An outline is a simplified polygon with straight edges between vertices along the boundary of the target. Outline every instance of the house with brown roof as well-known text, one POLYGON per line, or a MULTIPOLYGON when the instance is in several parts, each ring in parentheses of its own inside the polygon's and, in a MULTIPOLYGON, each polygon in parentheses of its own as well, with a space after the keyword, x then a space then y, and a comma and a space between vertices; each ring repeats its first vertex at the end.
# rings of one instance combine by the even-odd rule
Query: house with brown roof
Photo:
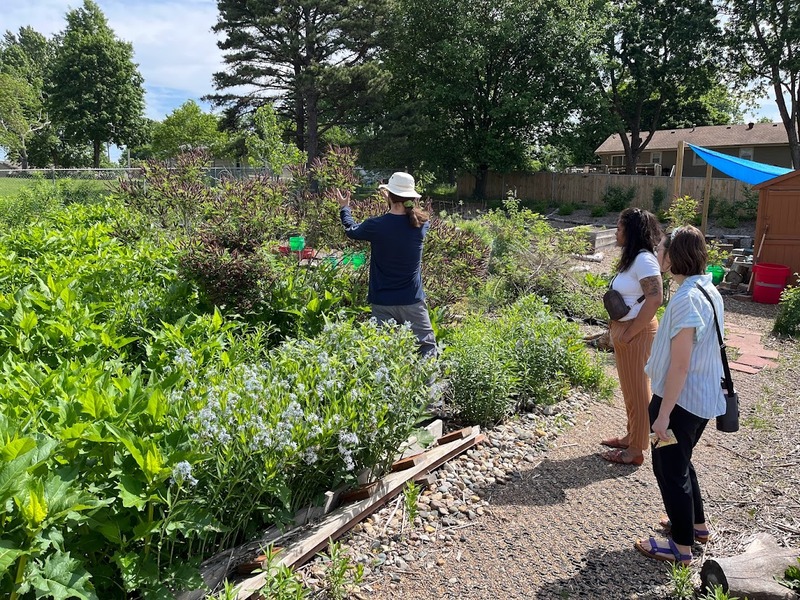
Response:
MULTIPOLYGON (((733 125, 705 126, 682 129, 658 130, 640 156, 638 172, 669 175, 676 162, 679 140, 726 154, 754 161, 788 168, 792 167, 788 138, 784 126, 780 123, 750 123, 733 125)), ((619 134, 611 134, 594 152, 601 158, 601 163, 612 173, 625 173, 625 152, 619 134)), ((684 156, 683 177, 704 177, 707 164, 687 147, 684 156)), ((715 170, 714 177, 728 177, 715 170)), ((645 140, 649 132, 641 132, 641 138, 645 140)))

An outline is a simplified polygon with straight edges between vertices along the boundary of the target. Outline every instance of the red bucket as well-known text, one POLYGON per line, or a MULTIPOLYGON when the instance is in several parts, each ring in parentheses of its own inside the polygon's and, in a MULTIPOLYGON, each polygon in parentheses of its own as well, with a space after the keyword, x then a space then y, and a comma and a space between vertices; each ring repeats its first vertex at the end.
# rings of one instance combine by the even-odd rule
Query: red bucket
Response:
POLYGON ((754 287, 753 288, 753 301, 766 304, 777 304, 780 300, 781 292, 785 289, 787 281, 790 275, 790 268, 784 265, 768 263, 761 263, 753 266, 754 287))

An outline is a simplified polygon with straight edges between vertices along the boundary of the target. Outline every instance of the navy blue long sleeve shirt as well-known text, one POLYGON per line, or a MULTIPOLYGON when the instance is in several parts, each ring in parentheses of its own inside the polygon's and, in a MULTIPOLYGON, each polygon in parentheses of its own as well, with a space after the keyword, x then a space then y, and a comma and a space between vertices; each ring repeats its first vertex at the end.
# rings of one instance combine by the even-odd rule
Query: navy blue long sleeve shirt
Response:
POLYGON ((431 222, 427 222, 417 229, 411 225, 407 216, 388 213, 378 217, 370 218, 359 224, 354 221, 349 207, 345 207, 340 210, 340 217, 347 236, 352 239, 369 241, 371 245, 368 300, 372 304, 389 306, 414 304, 425 299, 422 283, 421 268, 423 241, 431 222))

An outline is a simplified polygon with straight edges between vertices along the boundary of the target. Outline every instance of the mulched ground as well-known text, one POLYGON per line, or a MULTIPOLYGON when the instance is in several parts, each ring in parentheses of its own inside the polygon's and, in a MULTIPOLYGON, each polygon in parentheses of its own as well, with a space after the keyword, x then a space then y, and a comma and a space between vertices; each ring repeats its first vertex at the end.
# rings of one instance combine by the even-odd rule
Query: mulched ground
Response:
MULTIPOLYGON (((631 546, 638 537, 661 534, 656 523, 663 510, 649 460, 640 468, 611 465, 596 456, 601 438, 623 433, 625 415, 619 393, 611 404, 598 402, 576 417, 574 427, 557 438, 539 462, 520 468, 520 478, 489 491, 486 514, 464 532, 459 542, 433 543, 437 564, 412 562, 397 577, 384 570, 382 577, 368 581, 367 596, 374 599, 406 597, 429 598, 667 598, 669 593, 667 565, 641 557, 631 546)), ((713 537, 709 545, 695 547, 695 571, 705 557, 739 554, 751 534, 767 531, 786 545, 800 546, 800 438, 796 424, 800 401, 795 385, 800 378, 800 350, 797 343, 778 340, 767 334, 773 324, 775 308, 726 299, 727 322, 764 333, 764 345, 780 353, 779 366, 753 375, 738 374, 734 377, 742 404, 742 429, 737 434, 722 434, 710 426, 697 449, 695 463, 704 490, 713 537)))

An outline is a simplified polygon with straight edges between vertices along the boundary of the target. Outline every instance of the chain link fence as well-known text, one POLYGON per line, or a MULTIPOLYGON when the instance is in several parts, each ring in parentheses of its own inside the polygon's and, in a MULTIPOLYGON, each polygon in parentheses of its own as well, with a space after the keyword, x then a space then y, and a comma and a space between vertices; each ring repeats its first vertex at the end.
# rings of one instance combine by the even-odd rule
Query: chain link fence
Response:
MULTIPOLYGON (((114 181, 122 178, 137 179, 141 177, 142 170, 138 168, 74 168, 70 169, 64 168, 50 168, 46 169, 12 169, 0 170, 0 178, 5 178, 39 180, 53 180, 66 179, 83 180, 114 181)), ((272 175, 271 170, 264 168, 236 167, 213 167, 207 169, 207 176, 210 180, 217 181, 228 179, 244 179, 255 176, 272 175)))

